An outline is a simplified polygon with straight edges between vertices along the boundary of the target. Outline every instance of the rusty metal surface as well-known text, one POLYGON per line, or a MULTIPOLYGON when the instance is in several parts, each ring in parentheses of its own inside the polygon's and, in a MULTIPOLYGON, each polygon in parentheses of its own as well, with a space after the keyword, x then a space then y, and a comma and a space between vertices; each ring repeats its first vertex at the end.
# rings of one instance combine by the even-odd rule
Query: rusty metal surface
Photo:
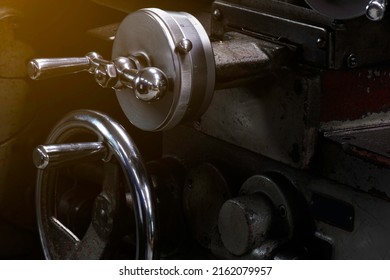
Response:
MULTIPOLYGON (((324 98, 323 101, 323 106, 321 114, 321 120, 324 124, 326 130, 333 129, 328 126, 337 126, 337 123, 326 124, 326 123, 339 121, 348 122, 369 117, 374 114, 385 113, 389 111, 390 105, 390 98, 388 91, 390 84, 390 68, 386 66, 384 67, 363 68, 359 69, 334 71, 327 71, 322 74, 324 98)), ((366 119, 367 126, 369 119, 366 119)), ((381 117, 385 121, 385 117, 381 117)))
POLYGON ((250 83, 262 76, 267 75, 270 71, 278 69, 291 63, 292 59, 293 50, 285 46, 258 39, 235 32, 229 32, 224 34, 223 41, 216 41, 212 43, 214 53, 216 72, 216 88, 229 88, 250 83))
POLYGON ((365 160, 384 166, 389 166, 390 160, 390 146, 387 141, 390 135, 390 101, 388 90, 390 83, 390 69, 386 66, 383 67, 355 69, 351 70, 329 71, 324 72, 322 76, 323 92, 323 104, 321 112, 321 122, 320 129, 324 134, 325 137, 342 145, 345 152, 365 160))
POLYGON ((319 115, 319 84, 318 77, 297 76, 287 71, 274 76, 269 76, 260 80, 252 88, 238 88, 216 91, 209 108, 196 125, 196 128, 208 135, 221 139, 225 141, 295 167, 304 168, 308 167, 314 152, 314 147, 317 135, 317 130, 319 115))
POLYGON ((212 35, 221 37, 226 31, 235 30, 254 36, 266 38, 274 42, 287 43, 294 44, 300 48, 301 52, 301 60, 312 65, 325 68, 329 67, 334 68, 334 62, 333 57, 329 54, 333 53, 333 35, 326 26, 329 22, 329 19, 318 14, 311 10, 279 1, 231 1, 215 1, 212 10, 219 10, 220 16, 215 18, 212 23, 212 35), (323 43, 318 44, 321 40, 323 43))
POLYGON ((297 5, 292 1, 269 0, 265 1, 237 0, 218 0, 213 3, 213 10, 219 10, 219 17, 213 19, 212 35, 221 36, 228 30, 237 30, 257 36, 262 36, 274 41, 287 42, 299 46, 302 51, 300 61, 324 69, 341 69, 367 66, 375 64, 381 64, 390 61, 389 43, 390 39, 386 36, 389 22, 389 17, 385 17, 381 22, 373 22, 364 17, 343 21, 335 21, 330 17, 318 13, 304 5, 297 5), (354 57, 352 65, 348 60, 349 56, 354 57))
POLYGON ((383 158, 388 158, 388 164, 390 161, 390 144, 388 139, 390 139, 390 126, 379 126, 381 127, 368 128, 362 129, 362 128, 346 130, 325 132, 325 137, 338 143, 344 145, 347 151, 366 159, 376 161, 389 166, 383 158))

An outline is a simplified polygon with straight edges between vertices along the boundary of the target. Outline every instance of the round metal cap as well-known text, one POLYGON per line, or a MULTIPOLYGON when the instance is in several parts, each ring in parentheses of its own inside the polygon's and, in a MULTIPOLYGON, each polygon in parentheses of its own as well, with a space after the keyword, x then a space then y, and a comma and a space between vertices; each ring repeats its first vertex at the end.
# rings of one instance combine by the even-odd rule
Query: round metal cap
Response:
POLYGON ((167 75, 168 83, 166 93, 160 100, 153 102, 146 102, 137 98, 132 89, 117 89, 116 94, 122 109, 131 123, 142 130, 151 131, 158 131, 172 128, 184 121, 198 118, 207 108, 213 95, 215 79, 215 67, 213 51, 207 33, 197 19, 190 14, 178 12, 168 12, 157 9, 142 9, 127 16, 120 25, 114 42, 112 54, 113 58, 121 56, 135 56, 141 54, 149 58, 150 66, 158 68, 167 75), (182 44, 185 49, 181 49, 182 44))

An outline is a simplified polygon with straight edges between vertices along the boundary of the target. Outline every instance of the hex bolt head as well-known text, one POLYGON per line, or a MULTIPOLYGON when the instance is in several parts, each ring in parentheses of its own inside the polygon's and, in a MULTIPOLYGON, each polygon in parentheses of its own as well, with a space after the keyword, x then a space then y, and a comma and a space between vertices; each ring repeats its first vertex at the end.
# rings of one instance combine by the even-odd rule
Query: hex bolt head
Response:
POLYGON ((160 100, 165 94, 167 90, 168 86, 168 79, 164 73, 160 69, 152 67, 147 67, 140 70, 135 76, 133 83, 133 89, 137 98, 146 102, 151 102, 160 100))
POLYGON ((95 70, 94 76, 97 83, 104 88, 112 88, 116 86, 118 82, 118 76, 116 68, 114 64, 112 63, 103 63, 105 64, 100 64, 95 70))
POLYGON ((358 60, 355 54, 350 54, 347 59, 347 67, 350 68, 356 68, 358 65, 358 60))

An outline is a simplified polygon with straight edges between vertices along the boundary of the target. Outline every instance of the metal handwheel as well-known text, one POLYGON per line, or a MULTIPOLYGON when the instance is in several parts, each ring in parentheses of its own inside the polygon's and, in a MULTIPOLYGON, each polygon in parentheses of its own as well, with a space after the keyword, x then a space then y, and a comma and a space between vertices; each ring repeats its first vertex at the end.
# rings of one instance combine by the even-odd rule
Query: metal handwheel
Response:
POLYGON ((36 201, 38 225, 43 251, 47 259, 101 259, 110 243, 110 238, 116 225, 120 201, 124 200, 119 191, 118 175, 122 170, 126 191, 131 194, 136 228, 136 259, 156 259, 157 227, 154 201, 151 185, 139 151, 128 134, 122 126, 106 115, 95 111, 81 110, 70 113, 57 124, 48 137, 46 145, 38 146, 34 152, 34 163, 38 169, 36 201), (92 220, 87 229, 84 237, 80 238, 61 222, 58 216, 57 178, 61 166, 91 158, 97 158, 104 161, 103 188, 96 198, 92 210, 92 220), (99 140, 95 142, 67 143, 73 137, 82 132, 92 134, 99 140), (113 161, 118 162, 120 167, 112 164, 113 161))

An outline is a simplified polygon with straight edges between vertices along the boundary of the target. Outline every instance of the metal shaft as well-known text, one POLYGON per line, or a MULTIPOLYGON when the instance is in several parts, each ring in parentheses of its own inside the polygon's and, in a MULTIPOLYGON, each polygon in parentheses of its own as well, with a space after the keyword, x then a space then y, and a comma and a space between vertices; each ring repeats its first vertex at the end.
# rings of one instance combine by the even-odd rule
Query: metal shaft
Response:
POLYGON ((36 148, 33 153, 33 160, 34 164, 38 169, 42 169, 56 167, 79 160, 84 159, 99 157, 103 159, 107 154, 107 149, 105 145, 101 142, 87 142, 83 143, 69 143, 65 144, 45 145, 41 145, 36 148))
POLYGON ((44 79, 66 75, 80 72, 84 71, 93 72, 97 66, 95 60, 101 59, 101 56, 96 53, 92 52, 83 57, 61 58, 47 58, 35 59, 31 60, 28 64, 28 73, 31 79, 37 80, 44 79))

